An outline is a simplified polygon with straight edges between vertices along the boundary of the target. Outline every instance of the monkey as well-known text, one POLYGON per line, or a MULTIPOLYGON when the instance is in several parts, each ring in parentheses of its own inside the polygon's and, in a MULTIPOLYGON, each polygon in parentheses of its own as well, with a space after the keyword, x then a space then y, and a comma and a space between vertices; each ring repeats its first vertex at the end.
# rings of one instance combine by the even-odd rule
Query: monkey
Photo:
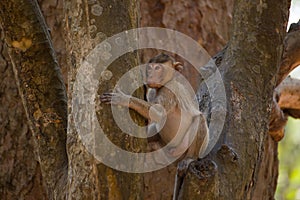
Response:
POLYGON ((147 96, 148 102, 125 94, 119 90, 115 93, 105 93, 100 96, 100 101, 103 103, 126 106, 136 111, 149 121, 148 135, 152 135, 160 129, 159 134, 164 143, 170 143, 173 138, 178 134, 181 134, 180 141, 175 141, 170 150, 170 155, 175 157, 184 153, 190 140, 188 132, 191 124, 197 119, 200 121, 198 132, 196 136, 199 141, 192 143, 186 155, 186 157, 196 158, 201 157, 207 147, 209 136, 205 116, 192 104, 194 103, 186 102, 193 100, 187 95, 180 95, 182 104, 186 108, 181 108, 178 101, 178 97, 167 88, 166 85, 171 85, 181 90, 178 92, 184 92, 184 85, 175 78, 175 70, 181 72, 184 66, 179 62, 176 62, 174 58, 166 54, 162 53, 150 59, 146 68, 145 77, 146 75, 146 84, 149 89, 147 96), (164 126, 159 128, 160 125, 158 125, 161 121, 165 121, 164 126), (183 118, 181 131, 179 125, 182 117, 183 118), (163 113, 161 106, 165 109, 167 113, 163 113), (199 148, 194 147, 195 145, 199 148))
MULTIPOLYGON (((163 143, 170 144, 171 148, 168 149, 168 156, 175 157, 182 156, 179 158, 185 159, 185 163, 180 165, 183 170, 183 174, 191 161, 203 157, 209 142, 209 133, 205 116, 199 111, 198 104, 193 103, 193 97, 190 95, 182 82, 176 72, 182 72, 183 66, 180 62, 176 62, 174 58, 164 53, 162 53, 148 60, 145 71, 145 84, 148 88, 147 101, 130 96, 125 94, 119 90, 114 93, 103 93, 100 97, 101 103, 124 106, 134 110, 148 120, 148 125, 147 134, 152 135, 158 132, 163 143), (177 90, 176 96, 172 91, 177 90), (172 140, 177 135, 178 135, 176 140, 172 140), (192 138, 193 132, 195 140, 192 138)), ((177 183, 182 176, 177 171, 174 193, 174 199, 176 199, 178 187, 177 183)))

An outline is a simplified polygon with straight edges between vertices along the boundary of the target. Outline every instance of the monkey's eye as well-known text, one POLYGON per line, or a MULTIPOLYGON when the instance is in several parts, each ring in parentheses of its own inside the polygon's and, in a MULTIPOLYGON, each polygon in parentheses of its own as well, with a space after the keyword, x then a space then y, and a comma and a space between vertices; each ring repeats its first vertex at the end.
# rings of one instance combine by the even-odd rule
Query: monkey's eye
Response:
POLYGON ((157 65, 156 65, 154 69, 156 70, 160 70, 161 68, 161 66, 157 65))

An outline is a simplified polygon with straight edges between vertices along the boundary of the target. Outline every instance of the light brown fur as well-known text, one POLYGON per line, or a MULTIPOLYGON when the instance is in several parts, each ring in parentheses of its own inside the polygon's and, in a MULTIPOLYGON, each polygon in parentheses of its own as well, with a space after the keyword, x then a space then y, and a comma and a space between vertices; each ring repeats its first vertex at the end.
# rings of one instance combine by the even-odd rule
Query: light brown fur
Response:
POLYGON ((145 101, 125 94, 120 91, 116 93, 105 93, 100 98, 101 102, 111 104, 126 106, 136 111, 149 121, 149 125, 148 132, 157 132, 158 128, 161 141, 166 144, 170 143, 169 155, 174 157, 179 156, 185 153, 185 157, 189 157, 195 159, 202 156, 207 147, 209 139, 208 131, 205 118, 193 102, 193 97, 190 96, 183 85, 175 75, 175 70, 179 71, 182 69, 182 65, 177 62, 168 61, 163 63, 151 63, 147 66, 146 77, 146 83, 148 87, 156 90, 152 97, 145 101), (176 95, 169 89, 178 90, 176 95), (165 112, 158 108, 161 106, 164 108, 165 112), (176 140, 172 140, 177 134, 178 135, 176 140), (192 146, 188 147, 190 143, 192 146), (184 93, 181 95, 177 94, 184 93), (196 130, 197 132, 193 134, 196 130))

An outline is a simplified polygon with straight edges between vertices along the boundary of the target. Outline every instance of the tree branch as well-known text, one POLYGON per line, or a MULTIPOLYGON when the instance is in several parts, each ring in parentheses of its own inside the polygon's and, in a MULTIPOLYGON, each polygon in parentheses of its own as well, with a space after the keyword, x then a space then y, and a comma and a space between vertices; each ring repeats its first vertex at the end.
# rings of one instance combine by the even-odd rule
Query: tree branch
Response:
POLYGON ((280 65, 279 71, 276 76, 276 86, 278 86, 275 91, 274 95, 273 104, 269 127, 269 132, 272 137, 275 141, 280 141, 284 136, 284 127, 287 121, 287 116, 291 116, 296 118, 300 118, 300 102, 298 102, 299 95, 297 87, 299 81, 289 78, 285 79, 291 71, 297 67, 300 63, 300 19, 299 22, 291 24, 291 25, 287 34, 284 41, 284 49, 280 65))
POLYGON ((300 118, 300 80, 287 77, 275 90, 274 94, 272 114, 271 113, 270 125, 269 129, 272 137, 275 141, 280 141, 284 136, 284 128, 286 124, 287 120, 287 117, 290 116, 296 118, 300 118))
POLYGON ((285 111, 290 109, 295 110, 300 110, 300 80, 298 79, 294 79, 290 77, 288 77, 276 88, 275 92, 277 93, 278 97, 278 104, 281 109, 285 111))
POLYGON ((284 136, 284 126, 286 125, 287 121, 287 115, 282 111, 277 102, 275 96, 273 99, 273 102, 271 114, 269 122, 269 133, 274 141, 280 141, 284 136))
POLYGON ((284 42, 284 49, 281 62, 279 71, 277 75, 277 87, 288 75, 288 74, 300 64, 300 19, 299 22, 291 24, 290 28, 287 35, 286 36, 284 42))

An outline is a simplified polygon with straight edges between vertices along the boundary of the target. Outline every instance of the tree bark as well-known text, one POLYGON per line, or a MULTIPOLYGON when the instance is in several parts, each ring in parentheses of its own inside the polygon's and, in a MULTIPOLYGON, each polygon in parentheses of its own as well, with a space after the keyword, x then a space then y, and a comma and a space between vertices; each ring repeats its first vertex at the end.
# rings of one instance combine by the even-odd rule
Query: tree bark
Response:
POLYGON ((276 78, 277 78, 277 85, 278 85, 287 77, 289 73, 299 65, 300 65, 300 19, 299 22, 291 24, 288 33, 285 38, 284 43, 284 49, 282 57, 279 71, 276 78))
POLYGON ((65 40, 64 23, 64 18, 63 7, 64 1, 62 0, 38 0, 39 5, 46 22, 49 31, 51 36, 51 40, 53 44, 54 49, 56 53, 57 60, 61 69, 65 85, 66 83, 67 85, 68 78, 68 74, 67 57, 65 40))
MULTIPOLYGON (((276 90, 278 97, 278 104, 282 110, 286 111, 289 110, 300 110, 300 98, 299 100, 300 94, 300 89, 299 91, 300 85, 300 80, 298 79, 293 79, 289 77, 288 76, 276 89, 276 90)), ((299 114, 297 115, 292 115, 292 117, 299 118, 300 115, 299 114)))
MULTIPOLYGON (((137 6, 137 1, 132 1, 128 0, 122 1, 115 1, 105 0, 98 3, 97 1, 83 1, 67 0, 65 3, 65 11, 67 42, 67 50, 69 53, 69 105, 71 105, 75 79, 81 64, 91 50, 99 43, 108 37, 112 36, 120 32, 138 27, 137 6)), ((115 170, 100 163, 91 155, 83 145, 76 129, 74 116, 71 116, 69 120, 69 126, 67 147, 69 158, 69 191, 68 198, 81 199, 142 199, 143 193, 143 176, 140 174, 131 174, 115 170)), ((110 110, 110 106, 105 106, 101 105, 101 109, 97 114, 100 124, 106 135, 114 144, 128 151, 139 152, 145 144, 145 140, 139 140, 135 138, 127 136, 120 131, 114 121, 110 110)), ((101 94, 112 89, 119 78, 137 64, 137 53, 133 52, 125 55, 115 60, 105 72, 109 77, 109 81, 101 81, 98 93, 101 94)), ((132 118, 138 123, 143 124, 144 120, 136 114, 132 114, 132 118)), ((143 96, 143 90, 138 90, 136 96, 142 98, 143 96)), ((111 159, 118 159, 118 153, 116 152, 111 159)), ((92 132, 93 137, 98 137, 99 133, 92 132)), ((126 117, 122 123, 128 123, 126 117)), ((106 56, 103 54, 99 53, 99 57, 106 56)), ((68 107, 71 114, 72 112, 72 107, 68 107)))
POLYGON ((8 46, 8 50, 12 63, 18 87, 29 122, 35 140, 38 160, 41 166, 41 170, 47 189, 48 195, 51 199, 63 192, 66 179, 65 177, 67 168, 67 157, 65 143, 66 143, 67 111, 66 91, 51 43, 49 34, 42 16, 36 1, 29 0, 27 1, 1 1, 1 24, 4 31, 5 39, 8 46))
MULTIPOLYGON (((274 88, 276 84, 275 77, 279 67, 282 50, 282 46, 286 28, 281 24, 286 24, 288 16, 289 1, 280 1, 276 2, 272 1, 259 2, 253 1, 236 1, 234 12, 234 19, 231 39, 220 67, 224 74, 224 82, 225 82, 228 105, 227 123, 223 131, 225 136, 224 141, 227 147, 222 146, 219 150, 216 148, 212 153, 210 157, 218 165, 219 184, 221 193, 218 199, 252 199, 256 193, 257 182, 260 169, 265 150, 263 147, 266 141, 274 88)), ((265 192, 260 198, 265 199, 272 198, 269 193, 265 192)), ((199 189, 204 195, 207 189, 204 187, 199 189)))
POLYGON ((22 102, 19 94, 9 57, 7 53, 7 48, 4 41, 3 31, 1 29, 0 52, 0 121, 0 189, 0 193, 1 199, 8 199, 12 200, 17 199, 47 199, 47 196, 43 180, 39 163, 34 159, 36 156, 34 146, 34 141, 30 131, 22 102))

